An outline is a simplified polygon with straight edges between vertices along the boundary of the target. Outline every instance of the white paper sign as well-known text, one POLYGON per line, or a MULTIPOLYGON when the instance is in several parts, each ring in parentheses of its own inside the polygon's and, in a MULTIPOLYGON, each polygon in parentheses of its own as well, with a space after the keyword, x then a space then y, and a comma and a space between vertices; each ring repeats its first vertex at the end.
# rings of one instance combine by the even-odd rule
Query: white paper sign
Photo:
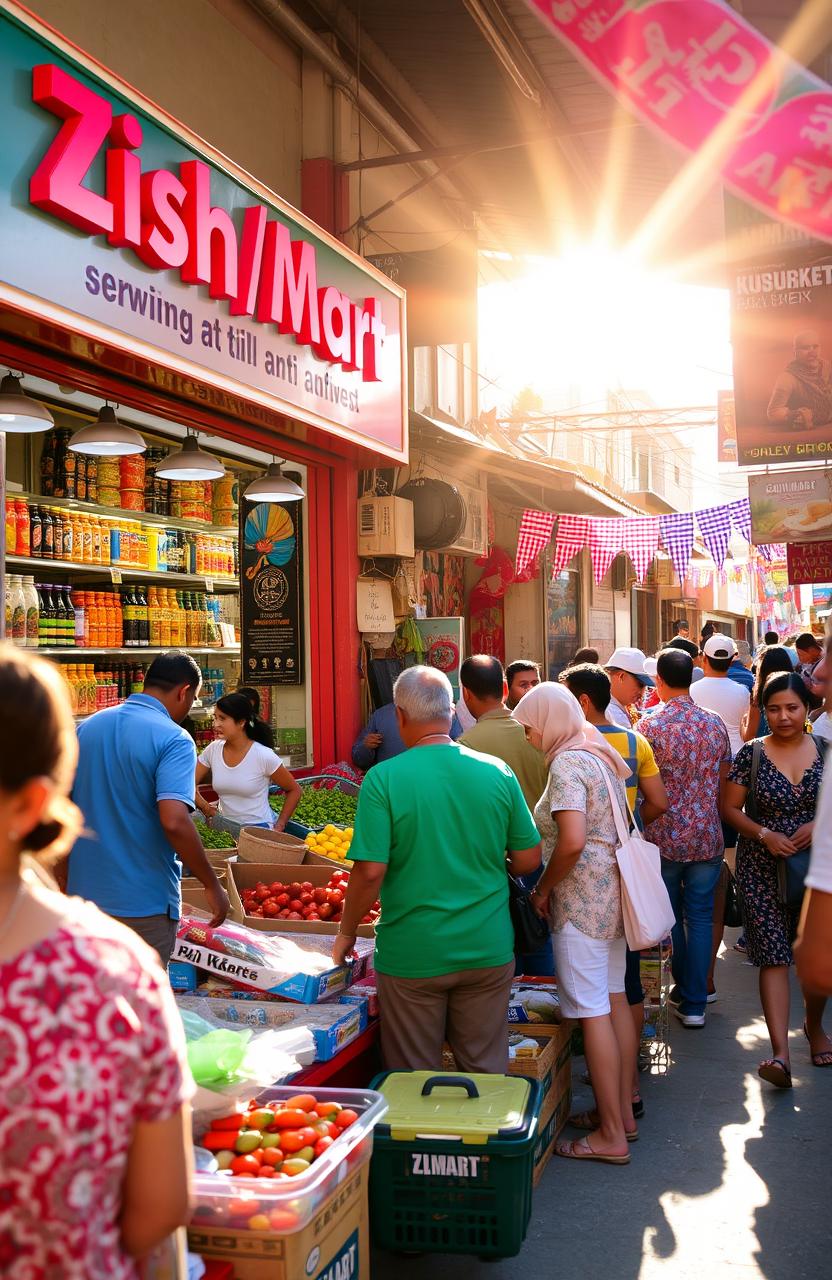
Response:
POLYGON ((383 579, 367 578, 359 578, 357 582, 357 619, 359 632, 367 634, 375 634, 395 631, 396 625, 393 607, 391 584, 383 579))

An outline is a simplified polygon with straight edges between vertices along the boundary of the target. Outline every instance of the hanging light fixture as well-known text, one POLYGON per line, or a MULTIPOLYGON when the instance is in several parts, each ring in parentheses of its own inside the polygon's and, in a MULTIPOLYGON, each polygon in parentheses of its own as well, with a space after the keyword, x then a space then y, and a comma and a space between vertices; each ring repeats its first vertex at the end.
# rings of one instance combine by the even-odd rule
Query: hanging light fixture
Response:
POLYGON ((46 406, 26 394, 21 386, 21 378, 9 372, 0 383, 0 431, 11 433, 31 433, 45 431, 54 426, 54 418, 46 406))
POLYGON ((299 500, 305 497, 304 491, 297 483, 282 474, 281 464, 274 461, 268 466, 264 475, 250 484, 244 492, 244 498, 250 501, 269 502, 290 502, 299 500))
POLYGON ((178 481, 201 481, 218 479, 225 475, 225 467, 214 455, 200 449, 196 436, 188 434, 185 439, 181 448, 171 453, 157 465, 155 473, 158 477, 178 481))
POLYGON ((136 430, 119 422, 112 407, 106 403, 101 408, 96 421, 77 430, 69 440, 67 447, 74 452, 91 455, 116 457, 143 453, 146 449, 145 441, 136 430))

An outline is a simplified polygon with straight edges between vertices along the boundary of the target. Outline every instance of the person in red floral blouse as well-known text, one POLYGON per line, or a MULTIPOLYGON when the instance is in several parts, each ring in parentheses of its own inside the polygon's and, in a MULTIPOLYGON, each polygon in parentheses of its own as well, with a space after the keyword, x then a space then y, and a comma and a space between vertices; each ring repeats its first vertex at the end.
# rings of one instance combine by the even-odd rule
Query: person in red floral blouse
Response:
POLYGON ((714 893, 722 870, 724 846, 720 814, 720 795, 732 758, 728 735, 720 717, 697 706, 689 696, 694 667, 690 655, 676 648, 662 650, 657 659, 656 685, 663 707, 640 720, 635 727, 651 744, 669 800, 667 811, 645 827, 645 836, 660 847, 663 877, 675 912, 672 965, 675 989, 671 994, 674 1011, 686 1028, 704 1027, 707 996, 707 978, 711 958, 714 893))
POLYGON ((19 1280, 138 1280, 141 1258, 188 1218, 190 1167, 188 1096, 193 1088, 185 1061, 184 1038, 168 982, 154 952, 139 937, 86 902, 59 894, 29 856, 65 853, 80 826, 81 816, 68 799, 77 752, 73 721, 62 679, 53 666, 5 644, 0 647, 0 1081, 0 1274, 19 1280))

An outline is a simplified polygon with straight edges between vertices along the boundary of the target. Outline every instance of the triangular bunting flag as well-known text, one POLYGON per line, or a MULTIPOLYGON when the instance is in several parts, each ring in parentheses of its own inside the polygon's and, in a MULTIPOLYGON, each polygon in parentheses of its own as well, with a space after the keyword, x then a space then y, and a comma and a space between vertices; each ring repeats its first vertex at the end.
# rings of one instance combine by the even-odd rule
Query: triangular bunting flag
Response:
POLYGON ((731 514, 729 504, 700 510, 695 513, 700 532, 707 548, 718 570, 722 569, 727 553, 731 529, 731 514))
POLYGON ((659 520, 653 517, 622 520, 623 530, 620 549, 627 553, 635 569, 637 581, 642 582, 657 552, 659 537, 659 520))
POLYGON ((694 530, 693 513, 673 513, 660 516, 660 525, 661 537, 666 550, 670 556, 681 585, 685 580, 692 555, 694 539, 694 530))
POLYGON ((553 577, 557 576, 569 562, 577 552, 587 545, 589 533, 589 520, 586 516, 568 515, 560 515, 558 519, 557 536, 552 573, 553 577))
POLYGON ((751 544, 751 515, 749 498, 745 497, 729 504, 728 508, 733 526, 737 531, 747 542, 751 544))
POLYGON ((622 519, 593 518, 589 518, 589 544, 595 582, 600 583, 606 575, 614 558, 623 549, 623 527, 627 522, 622 519))
POLYGON ((530 563, 550 541, 554 526, 555 514, 527 508, 523 513, 519 530, 515 573, 518 578, 530 563))

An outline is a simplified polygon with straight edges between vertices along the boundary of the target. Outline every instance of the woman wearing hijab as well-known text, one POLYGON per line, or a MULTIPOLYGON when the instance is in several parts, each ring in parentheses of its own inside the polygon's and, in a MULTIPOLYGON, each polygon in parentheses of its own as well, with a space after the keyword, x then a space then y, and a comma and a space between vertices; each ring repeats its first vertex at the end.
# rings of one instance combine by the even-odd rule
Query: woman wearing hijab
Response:
POLYGON ((568 690, 555 683, 543 683, 523 696, 513 714, 526 727, 530 741, 545 753, 549 769, 549 783, 533 814, 543 840, 545 869, 531 899, 537 911, 551 920, 561 1005, 565 1016, 581 1019, 587 1061, 598 1109, 571 1117, 572 1124, 591 1131, 582 1139, 557 1144, 558 1156, 625 1165, 629 1160, 627 1144, 639 1136, 632 1112, 632 1082, 638 1046, 625 992, 626 953, 616 852, 618 844, 612 797, 627 814, 624 780, 628 771, 624 760, 585 719, 579 704, 568 690))

